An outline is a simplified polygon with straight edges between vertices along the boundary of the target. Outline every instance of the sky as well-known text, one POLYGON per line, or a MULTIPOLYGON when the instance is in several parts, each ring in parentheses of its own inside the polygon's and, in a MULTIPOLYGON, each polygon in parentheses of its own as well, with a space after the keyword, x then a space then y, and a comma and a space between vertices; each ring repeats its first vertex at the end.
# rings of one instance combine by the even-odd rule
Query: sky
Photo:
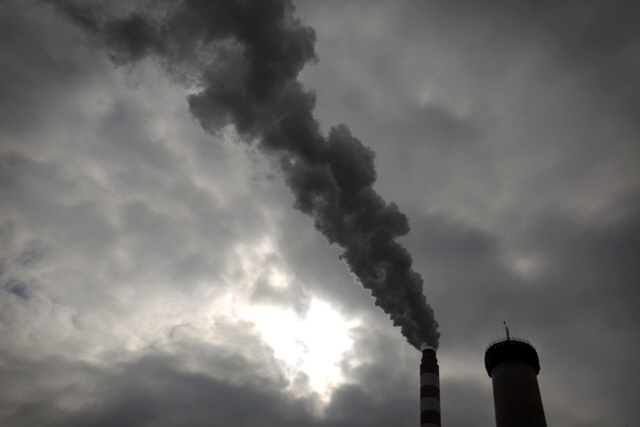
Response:
POLYGON ((640 332, 640 67, 640 6, 625 1, 292 1, 237 2, 232 0, 163 2, 80 2, 3 0, 0 5, 0 420, 2 426, 271 426, 362 427, 419 425, 419 344, 438 345, 443 426, 494 425, 491 383, 482 363, 486 345, 504 335, 503 322, 536 347, 542 368, 538 377, 548 426, 632 426, 638 423, 640 332))

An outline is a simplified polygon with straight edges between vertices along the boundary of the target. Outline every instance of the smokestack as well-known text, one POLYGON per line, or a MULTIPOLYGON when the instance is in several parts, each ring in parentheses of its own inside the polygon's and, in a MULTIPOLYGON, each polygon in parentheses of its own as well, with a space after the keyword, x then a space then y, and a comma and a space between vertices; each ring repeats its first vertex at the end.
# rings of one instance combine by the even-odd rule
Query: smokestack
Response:
POLYGON ((436 349, 427 347, 422 350, 422 358, 420 368, 420 423, 421 427, 440 427, 441 423, 440 408, 439 369, 436 357, 436 349))
POLYGON ((484 360, 486 369, 492 380, 496 423, 496 427, 547 427, 538 384, 536 377, 540 370, 538 355, 533 346, 525 340, 507 336, 508 338, 491 343, 486 351, 484 360))

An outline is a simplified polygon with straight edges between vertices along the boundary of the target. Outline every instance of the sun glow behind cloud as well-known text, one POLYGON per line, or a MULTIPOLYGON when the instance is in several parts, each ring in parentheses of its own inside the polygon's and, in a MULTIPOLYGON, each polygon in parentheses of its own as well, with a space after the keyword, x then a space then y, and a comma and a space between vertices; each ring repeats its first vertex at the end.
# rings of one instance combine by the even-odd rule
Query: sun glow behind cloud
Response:
POLYGON ((289 310, 285 310, 275 307, 263 307, 251 309, 248 317, 256 324, 264 339, 274 350, 276 357, 286 363, 287 373, 292 381, 302 372, 309 377, 309 385, 326 400, 330 397, 332 389, 345 381, 341 374, 339 365, 343 354, 351 348, 352 342, 348 335, 349 329, 355 326, 354 322, 347 322, 327 303, 314 298, 307 313, 301 315, 289 310))
MULTIPOLYGON (((303 298, 304 303, 294 305, 278 302, 271 298, 291 298, 290 290, 295 286, 295 277, 279 254, 278 239, 268 232, 261 237, 237 245, 228 264, 227 280, 234 283, 233 290, 225 299, 225 314, 234 322, 246 321, 252 323, 264 342, 273 349, 274 355, 281 363, 281 367, 289 382, 288 391, 295 395, 305 395, 315 392, 326 404, 331 396, 332 390, 346 382, 339 367, 344 353, 352 349, 353 341, 349 336, 349 331, 358 325, 358 320, 346 320, 325 301, 309 293, 303 298), (268 289, 266 299, 255 296, 261 292, 260 288, 268 289)), ((271 213, 267 212, 264 217, 274 219, 271 213)))

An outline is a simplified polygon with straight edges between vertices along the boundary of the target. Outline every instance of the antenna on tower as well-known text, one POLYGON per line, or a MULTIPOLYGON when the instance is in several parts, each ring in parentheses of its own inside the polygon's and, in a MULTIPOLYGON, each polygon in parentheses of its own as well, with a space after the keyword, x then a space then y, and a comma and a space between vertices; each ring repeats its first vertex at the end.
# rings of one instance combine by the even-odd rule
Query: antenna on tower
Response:
POLYGON ((511 340, 510 339, 509 327, 506 325, 506 321, 503 321, 504 326, 505 324, 506 338, 507 340, 511 340))

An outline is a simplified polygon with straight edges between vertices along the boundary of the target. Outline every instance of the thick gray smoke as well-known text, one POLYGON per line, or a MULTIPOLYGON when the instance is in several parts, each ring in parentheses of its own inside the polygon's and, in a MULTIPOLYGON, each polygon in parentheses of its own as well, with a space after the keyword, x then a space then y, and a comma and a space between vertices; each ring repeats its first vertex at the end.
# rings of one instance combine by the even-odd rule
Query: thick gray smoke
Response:
POLYGON ((377 305, 387 313, 411 345, 418 349, 423 342, 437 348, 439 334, 433 312, 422 291, 423 281, 419 274, 413 271, 411 255, 395 239, 409 232, 408 220, 395 204, 385 202, 372 188, 376 178, 373 151, 352 136, 345 124, 332 128, 328 136, 322 135, 313 114, 316 96, 304 88, 296 78, 306 63, 316 60, 314 31, 293 17, 294 6, 287 0, 184 0, 152 3, 153 9, 125 2, 129 10, 117 10, 109 1, 100 8, 93 2, 54 2, 61 11, 108 49, 116 64, 132 64, 146 58, 154 60, 179 82, 197 88, 198 92, 188 97, 190 111, 208 131, 213 133, 230 123, 246 142, 256 141, 260 148, 279 160, 284 176, 295 197, 295 207, 314 218, 316 227, 330 242, 339 245, 344 251, 341 256, 361 284, 371 291, 377 305))

